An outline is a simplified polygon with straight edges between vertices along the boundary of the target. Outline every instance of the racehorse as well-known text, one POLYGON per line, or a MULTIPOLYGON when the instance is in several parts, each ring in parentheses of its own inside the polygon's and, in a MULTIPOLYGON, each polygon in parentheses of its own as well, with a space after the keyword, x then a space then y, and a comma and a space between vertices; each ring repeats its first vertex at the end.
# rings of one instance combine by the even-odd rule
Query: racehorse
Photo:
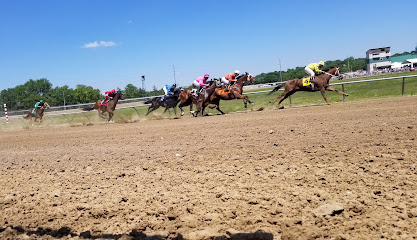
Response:
POLYGON ((148 108, 148 112, 144 115, 146 116, 151 112, 159 108, 160 107, 165 107, 163 114, 168 110, 170 115, 169 107, 174 109, 175 116, 176 114, 176 107, 179 101, 180 101, 179 97, 181 90, 182 89, 175 89, 173 95, 171 95, 165 96, 164 100, 162 101, 161 102, 161 97, 155 97, 145 102, 145 104, 151 104, 148 108))
POLYGON ((243 85, 247 82, 255 83, 257 81, 256 80, 250 73, 246 72, 245 75, 241 76, 237 78, 236 83, 229 87, 229 90, 225 90, 221 88, 216 88, 214 92, 211 96, 210 99, 210 104, 212 104, 216 105, 216 109, 222 114, 226 114, 224 112, 220 110, 219 105, 220 100, 224 100, 243 99, 245 108, 245 112, 247 109, 247 105, 248 101, 252 106, 253 104, 254 103, 250 101, 247 96, 242 94, 243 90, 243 85))
POLYGON ((197 117, 199 112, 201 112, 201 115, 204 116, 204 111, 206 107, 210 104, 210 99, 211 95, 215 92, 217 86, 220 85, 220 81, 218 79, 214 79, 207 88, 204 88, 200 93, 197 98, 197 111, 193 114, 195 118, 196 117, 197 117))
POLYGON ((102 100, 97 100, 94 106, 95 107, 86 107, 82 110, 89 111, 96 109, 98 112, 98 114, 101 118, 106 119, 106 116, 102 114, 108 111, 108 122, 110 122, 114 114, 114 111, 118 102, 119 99, 123 99, 122 100, 125 98, 122 92, 121 91, 117 91, 117 92, 113 98, 107 102, 107 105, 102 105, 102 100))
POLYGON ((180 108, 181 112, 181 116, 185 115, 184 114, 184 112, 183 107, 188 106, 190 106, 190 111, 194 116, 193 105, 197 105, 197 97, 191 92, 194 90, 190 89, 186 89, 180 93, 179 98, 181 102, 180 103, 178 106, 180 108))
POLYGON ((348 96, 348 94, 344 92, 338 90, 329 86, 329 81, 332 76, 338 76, 339 80, 343 79, 342 74, 341 76, 339 67, 335 66, 329 70, 329 71, 315 77, 314 81, 314 85, 309 82, 310 78, 296 79, 290 80, 285 83, 280 84, 275 87, 269 94, 273 92, 278 91, 284 85, 284 92, 278 96, 275 100, 274 100, 269 103, 275 103, 279 98, 284 97, 278 102, 277 108, 282 109, 285 107, 280 106, 281 102, 293 94, 298 91, 310 91, 308 92, 320 91, 325 101, 328 106, 330 104, 327 99, 325 92, 325 90, 332 91, 339 93, 345 96, 348 96))
POLYGON ((50 108, 49 104, 46 102, 44 102, 43 105, 35 110, 35 114, 33 114, 33 110, 29 111, 29 113, 25 116, 23 117, 26 119, 30 118, 28 119, 32 120, 32 118, 35 118, 34 122, 35 120, 35 123, 38 118, 39 120, 39 125, 42 121, 42 120, 44 113, 45 109, 50 108))

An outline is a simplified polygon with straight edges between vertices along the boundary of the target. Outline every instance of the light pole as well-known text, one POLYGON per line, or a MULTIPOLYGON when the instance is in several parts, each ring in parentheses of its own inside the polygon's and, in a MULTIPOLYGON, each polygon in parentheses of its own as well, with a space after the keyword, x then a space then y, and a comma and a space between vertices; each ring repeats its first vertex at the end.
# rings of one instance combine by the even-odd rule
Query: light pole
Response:
POLYGON ((64 110, 66 110, 65 104, 66 105, 65 97, 64 92, 64 88, 63 91, 63 96, 64 106, 64 110))

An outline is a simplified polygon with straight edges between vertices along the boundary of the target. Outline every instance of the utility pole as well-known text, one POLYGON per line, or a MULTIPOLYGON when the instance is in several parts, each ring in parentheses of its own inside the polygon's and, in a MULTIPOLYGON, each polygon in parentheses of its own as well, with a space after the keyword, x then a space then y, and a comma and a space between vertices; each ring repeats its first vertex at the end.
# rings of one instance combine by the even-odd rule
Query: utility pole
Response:
POLYGON ((173 65, 174 81, 176 85, 177 82, 176 81, 175 66, 176 65, 173 65))
POLYGON ((281 64, 281 60, 279 59, 280 73, 280 80, 282 83, 282 77, 281 64))
POLYGON ((145 90, 145 77, 143 74, 142 79, 142 89, 145 90))
POLYGON ((349 63, 349 57, 347 57, 348 61, 348 71, 351 72, 350 70, 349 63))
POLYGON ((63 96, 64 106, 64 110, 66 110, 65 106, 66 104, 64 92, 64 89, 63 92, 63 96))

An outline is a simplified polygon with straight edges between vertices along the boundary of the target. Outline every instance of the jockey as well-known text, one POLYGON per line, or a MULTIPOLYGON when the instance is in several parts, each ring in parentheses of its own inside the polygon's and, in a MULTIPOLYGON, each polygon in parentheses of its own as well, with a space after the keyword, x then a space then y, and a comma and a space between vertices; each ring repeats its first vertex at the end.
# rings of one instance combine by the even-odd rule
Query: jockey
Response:
POLYGON ((164 95, 165 96, 161 97, 161 101, 164 101, 165 97, 166 96, 173 95, 174 92, 176 87, 176 86, 175 82, 173 85, 166 85, 163 87, 164 95))
POLYGON ((106 91, 104 95, 105 97, 105 98, 102 102, 101 104, 103 104, 107 101, 113 99, 113 97, 114 97, 116 93, 115 89, 110 90, 112 91, 106 91))
POLYGON ((198 87, 198 91, 196 92, 199 94, 202 88, 207 86, 207 83, 206 82, 209 77, 209 74, 205 74, 204 76, 201 76, 194 80, 193 85, 196 87, 198 87))
POLYGON ((44 105, 43 100, 41 100, 35 104, 35 108, 33 109, 32 114, 36 114, 36 110, 44 105))
POLYGON ((221 77, 221 82, 224 83, 225 90, 227 90, 228 86, 232 85, 236 80, 236 77, 239 76, 240 72, 239 70, 235 70, 234 73, 230 73, 226 74, 222 79, 221 77))
POLYGON ((44 105, 43 100, 41 100, 35 104, 35 109, 37 109, 43 106, 44 105))
POLYGON ((313 83, 314 83, 314 79, 316 74, 319 74, 325 72, 320 69, 324 66, 324 62, 322 61, 318 62, 320 63, 312 63, 308 64, 305 68, 305 72, 310 76, 310 82, 313 83))

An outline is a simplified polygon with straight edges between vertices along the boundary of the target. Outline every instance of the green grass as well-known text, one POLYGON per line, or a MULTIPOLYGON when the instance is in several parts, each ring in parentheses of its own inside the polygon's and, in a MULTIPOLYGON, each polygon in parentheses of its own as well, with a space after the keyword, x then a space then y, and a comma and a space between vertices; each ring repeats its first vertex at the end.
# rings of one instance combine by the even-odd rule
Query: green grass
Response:
MULTIPOLYGON (((345 92, 349 94, 345 102, 399 96, 402 94, 402 79, 396 79, 394 80, 387 80, 371 82, 348 84, 343 85, 345 92)), ((98 123, 106 121, 98 117, 97 111, 93 111, 85 114, 90 118, 88 120, 83 113, 72 114, 64 116, 60 115, 56 116, 45 117, 42 126, 57 125, 86 125, 90 123, 98 123)), ((148 107, 136 107, 139 114, 132 108, 115 110, 114 121, 123 123, 131 122, 146 118, 153 119, 165 118, 169 116, 168 113, 162 115, 164 109, 160 108, 145 117, 148 107)), ((291 96, 292 106, 319 104, 325 104, 324 100, 319 92, 297 92, 291 96)), ((255 103, 253 109, 256 110, 260 108, 275 108, 276 104, 270 104, 269 102, 276 98, 283 91, 279 91, 268 95, 265 93, 248 94, 249 99, 255 103)), ((243 100, 238 100, 220 101, 220 108, 226 113, 230 112, 243 111, 244 107, 243 100)), ((345 79, 337 81, 332 81, 331 83, 355 81, 367 79, 373 79, 398 76, 416 75, 417 73, 413 72, 391 74, 349 79, 345 79)), ((405 95, 417 95, 417 77, 405 78, 405 95)), ((8 124, 0 123, 0 129, 15 128, 30 128, 31 126, 28 121, 14 120, 8 124)), ((343 96, 337 93, 326 91, 327 97, 330 103, 339 102, 343 102, 343 96)), ((273 90, 271 88, 248 89, 246 92, 252 92, 268 90, 273 90)), ((218 110, 206 108, 206 113, 218 114, 218 110)), ((288 107, 290 103, 288 98, 282 102, 283 106, 288 107)), ((189 106, 184 108, 185 112, 185 116, 192 116, 189 112, 189 106)), ((336 85, 335 88, 342 90, 342 85, 336 85)), ((177 116, 180 116, 180 111, 177 107, 177 116)), ((171 117, 175 116, 171 108, 171 117)), ((252 106, 248 103, 248 110, 252 106)))

